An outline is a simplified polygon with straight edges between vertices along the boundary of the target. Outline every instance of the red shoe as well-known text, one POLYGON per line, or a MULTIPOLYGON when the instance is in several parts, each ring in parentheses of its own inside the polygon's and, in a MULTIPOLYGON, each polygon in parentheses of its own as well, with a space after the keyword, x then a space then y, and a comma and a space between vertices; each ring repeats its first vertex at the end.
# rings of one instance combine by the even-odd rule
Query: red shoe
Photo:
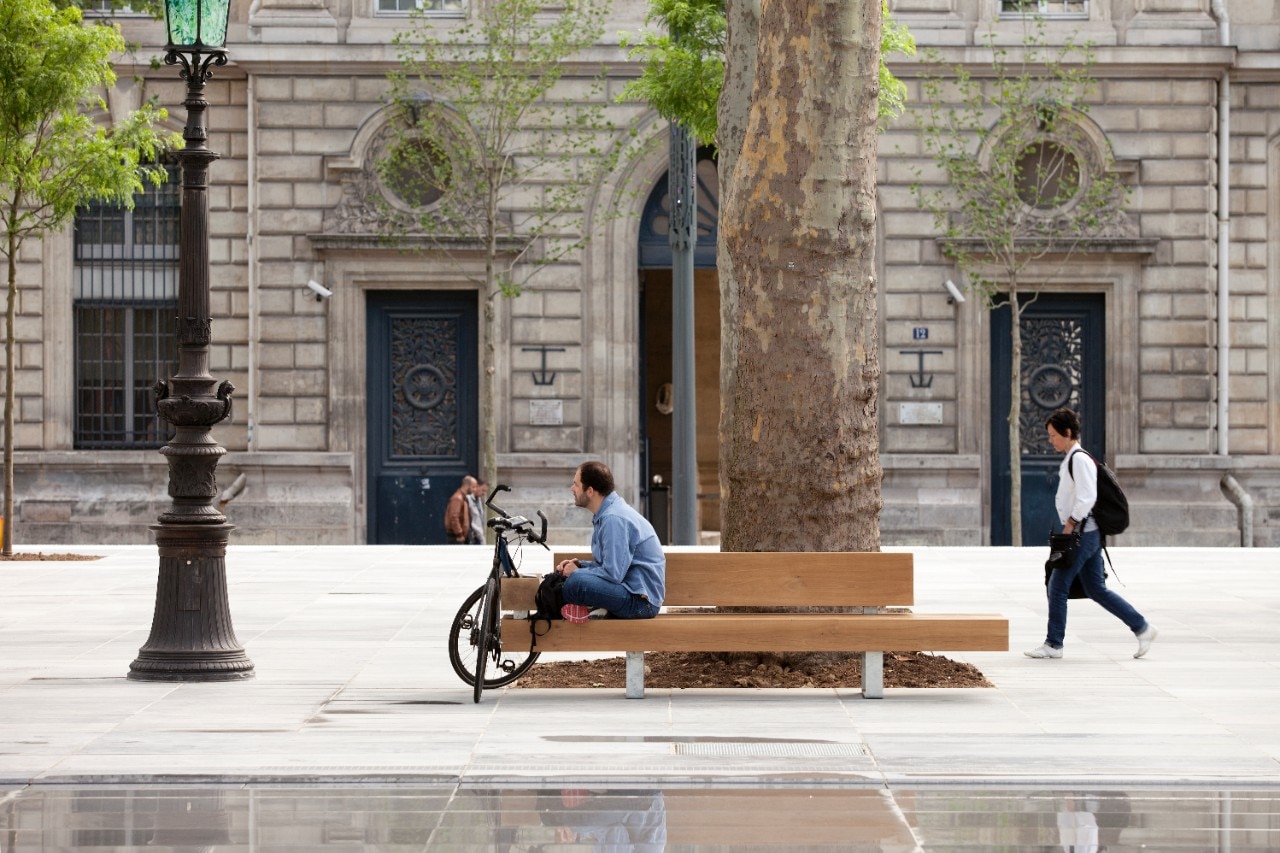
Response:
POLYGON ((584 605, 572 604, 564 604, 561 609, 561 615, 564 620, 576 624, 583 624, 589 621, 591 610, 592 609, 584 605))

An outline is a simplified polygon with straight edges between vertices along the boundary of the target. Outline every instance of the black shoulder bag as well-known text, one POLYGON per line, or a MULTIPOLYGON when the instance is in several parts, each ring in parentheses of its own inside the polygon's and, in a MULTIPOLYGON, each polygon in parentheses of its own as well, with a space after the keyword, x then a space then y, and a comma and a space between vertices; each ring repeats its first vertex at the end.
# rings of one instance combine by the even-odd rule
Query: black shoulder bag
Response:
POLYGON ((530 618, 531 648, 536 647, 536 639, 546 633, 550 628, 550 621, 562 620, 561 609, 564 603, 563 596, 563 587, 567 577, 563 574, 553 571, 543 576, 535 595, 535 611, 530 618), (544 630, 538 631, 538 622, 548 623, 544 630))
MULTIPOLYGON (((1075 561, 1079 549, 1082 524, 1076 527, 1072 533, 1050 533, 1049 538, 1050 555, 1045 564, 1045 585, 1048 586, 1051 574, 1056 569, 1069 569, 1075 561)), ((1070 588, 1068 597, 1074 599, 1087 598, 1081 579, 1078 574, 1070 588)))

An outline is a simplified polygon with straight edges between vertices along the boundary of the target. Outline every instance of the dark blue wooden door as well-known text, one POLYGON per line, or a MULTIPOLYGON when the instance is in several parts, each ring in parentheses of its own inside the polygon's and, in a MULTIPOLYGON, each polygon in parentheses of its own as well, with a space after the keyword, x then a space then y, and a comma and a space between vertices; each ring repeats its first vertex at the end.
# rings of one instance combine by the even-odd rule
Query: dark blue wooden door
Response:
POLYGON ((396 293, 369 292, 367 307, 368 541, 372 544, 444 544, 443 516, 448 499, 464 476, 478 471, 477 359, 478 321, 475 295, 431 292, 396 293))
POLYGON ((993 311, 991 327, 992 378, 991 409, 992 453, 992 508, 991 543, 997 545, 1046 543, 1047 532, 1058 524, 1054 502, 1061 459, 1049 443, 1044 425, 1048 415, 1061 406, 1072 407, 1081 417, 1083 446, 1098 457, 1105 455, 1106 447, 1104 298, 1100 294, 1070 295, 1042 294, 1027 306, 1022 315, 1021 401, 1020 405, 1022 509, 1021 542, 1014 542, 1010 528, 1011 471, 1008 426, 1011 386, 1011 311, 1007 303, 993 311))

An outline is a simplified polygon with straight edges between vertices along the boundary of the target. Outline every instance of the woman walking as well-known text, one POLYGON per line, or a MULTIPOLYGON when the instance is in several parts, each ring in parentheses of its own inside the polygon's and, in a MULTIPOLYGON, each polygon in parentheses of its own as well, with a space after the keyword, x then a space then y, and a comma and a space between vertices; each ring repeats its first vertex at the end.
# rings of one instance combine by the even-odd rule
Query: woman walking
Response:
POLYGON ((1062 657, 1067 616, 1068 596, 1073 581, 1079 576, 1086 595, 1126 624, 1137 637, 1138 648, 1133 657, 1141 659, 1147 652, 1159 632, 1123 598, 1106 587, 1101 550, 1101 534, 1091 514, 1097 495, 1097 467, 1093 459, 1079 446, 1080 422, 1076 412, 1061 407, 1051 414, 1046 423, 1049 440, 1056 451, 1064 454, 1055 504, 1064 532, 1070 534, 1080 527, 1081 533, 1075 560, 1069 568, 1052 570, 1047 587, 1048 609, 1047 635, 1043 644, 1024 653, 1028 658, 1057 659, 1062 657))

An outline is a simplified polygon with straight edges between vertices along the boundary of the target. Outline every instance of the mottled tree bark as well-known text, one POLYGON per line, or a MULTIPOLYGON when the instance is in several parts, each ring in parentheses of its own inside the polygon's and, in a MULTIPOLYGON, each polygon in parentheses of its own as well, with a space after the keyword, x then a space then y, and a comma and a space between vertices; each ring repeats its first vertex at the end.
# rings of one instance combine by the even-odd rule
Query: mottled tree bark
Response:
MULTIPOLYGON (((759 0, 732 0, 726 3, 726 23, 725 76, 717 108, 717 168, 720 184, 720 198, 722 202, 730 192, 733 171, 745 137, 756 70, 756 46, 759 30, 759 0)), ((729 403, 731 396, 726 392, 736 384, 738 288, 731 255, 726 240, 722 212, 717 245, 717 266, 720 296, 721 357, 720 364, 721 407, 719 424, 720 464, 720 485, 722 502, 727 491, 724 448, 728 446, 727 437, 734 432, 736 409, 729 403)), ((734 550, 723 538, 722 521, 722 549, 734 550)))
MULTIPOLYGON (((876 285, 874 274, 876 133, 880 12, 879 0, 762 0, 749 115, 742 144, 723 193, 720 226, 731 270, 723 301, 722 446, 722 548, 743 551, 879 550, 880 477, 876 392, 880 375, 876 285)), ((734 75, 734 3, 730 3, 730 51, 726 91, 743 84, 734 75)))

